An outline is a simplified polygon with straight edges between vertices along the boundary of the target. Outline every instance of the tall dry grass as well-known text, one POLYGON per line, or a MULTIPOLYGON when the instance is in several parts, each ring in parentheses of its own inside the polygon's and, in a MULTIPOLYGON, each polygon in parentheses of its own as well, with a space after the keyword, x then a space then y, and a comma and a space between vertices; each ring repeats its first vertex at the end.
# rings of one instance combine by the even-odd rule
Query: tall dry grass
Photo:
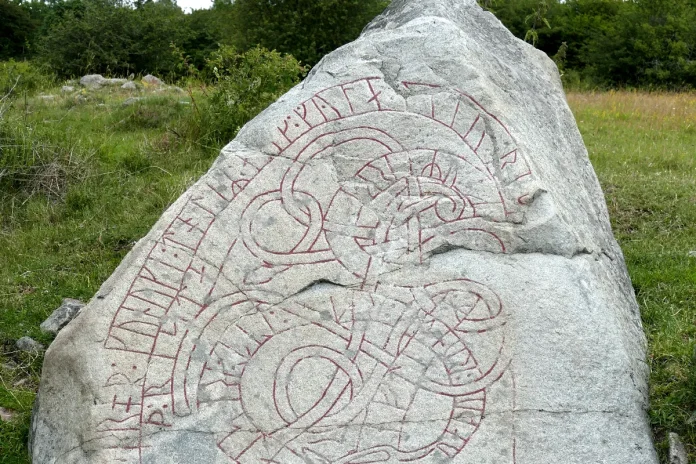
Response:
POLYGON ((598 117, 609 118, 615 121, 629 120, 634 124, 638 123, 638 128, 663 131, 668 130, 696 130, 696 92, 687 93, 654 92, 634 91, 610 91, 606 92, 571 92, 566 95, 571 108, 582 108, 598 117))

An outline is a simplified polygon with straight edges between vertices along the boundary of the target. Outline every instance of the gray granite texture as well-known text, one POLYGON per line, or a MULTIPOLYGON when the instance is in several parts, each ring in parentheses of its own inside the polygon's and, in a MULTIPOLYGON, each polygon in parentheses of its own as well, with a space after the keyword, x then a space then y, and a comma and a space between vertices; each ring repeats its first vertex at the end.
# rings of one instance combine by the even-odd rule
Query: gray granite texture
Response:
POLYGON ((43 345, 28 336, 24 336, 16 341, 15 346, 18 350, 22 352, 38 354, 40 352, 44 349, 43 345))
POLYGON ((71 324, 61 331, 48 351, 32 430, 34 463, 80 463, 397 464, 656 464, 657 460, 645 414, 647 389, 644 338, 637 306, 621 252, 612 235, 604 199, 552 62, 542 53, 515 38, 473 0, 398 0, 357 39, 324 58, 304 81, 244 127, 203 178, 171 206, 71 324))
POLYGON ((79 312, 86 304, 76 299, 64 298, 61 305, 40 325, 40 329, 44 332, 55 335, 77 316, 79 312))

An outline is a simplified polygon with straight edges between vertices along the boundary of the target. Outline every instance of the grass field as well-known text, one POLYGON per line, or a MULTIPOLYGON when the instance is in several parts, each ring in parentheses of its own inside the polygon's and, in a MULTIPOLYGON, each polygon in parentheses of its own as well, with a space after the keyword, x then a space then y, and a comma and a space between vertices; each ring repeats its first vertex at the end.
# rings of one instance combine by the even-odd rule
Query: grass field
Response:
MULTIPOLYGON (((25 463, 28 420, 40 370, 41 356, 17 353, 13 342, 26 334, 47 345, 51 341, 37 327, 65 297, 88 300, 137 240, 146 233, 165 208, 211 165, 219 147, 201 146, 190 133, 189 122, 197 107, 191 96, 174 91, 144 94, 143 99, 129 106, 122 105, 128 95, 118 91, 104 91, 85 100, 74 95, 16 100, 0 130, 0 193, 0 407, 16 412, 14 420, 0 423, 0 463, 25 463)), ((696 427, 688 422, 696 410, 696 257, 688 256, 696 247, 696 94, 572 93, 569 98, 607 197, 615 232, 624 250, 638 296, 650 345, 652 420, 662 459, 666 462, 666 431, 681 433, 694 461, 696 457, 696 427)))

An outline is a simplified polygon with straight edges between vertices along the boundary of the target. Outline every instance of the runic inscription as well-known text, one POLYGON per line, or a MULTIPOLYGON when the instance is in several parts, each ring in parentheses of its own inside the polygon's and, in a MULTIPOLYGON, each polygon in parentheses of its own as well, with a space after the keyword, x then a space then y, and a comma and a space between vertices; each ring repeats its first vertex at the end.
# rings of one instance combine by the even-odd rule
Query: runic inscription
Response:
POLYGON ((531 169, 504 124, 462 91, 426 83, 404 82, 395 90, 375 76, 325 89, 301 104, 272 129, 273 138, 262 151, 231 153, 192 189, 187 201, 152 247, 115 314, 104 346, 113 358, 110 375, 103 387, 111 400, 93 407, 95 437, 88 437, 88 444, 123 462, 156 462, 150 451, 168 433, 191 430, 210 435, 213 451, 234 463, 436 463, 459 455, 482 424, 489 389, 507 373, 510 363, 506 339, 507 314, 504 304, 488 284, 458 277, 442 282, 421 277, 387 284, 382 277, 410 267, 424 275, 430 256, 457 247, 506 253, 512 228, 521 222, 535 190, 531 169))

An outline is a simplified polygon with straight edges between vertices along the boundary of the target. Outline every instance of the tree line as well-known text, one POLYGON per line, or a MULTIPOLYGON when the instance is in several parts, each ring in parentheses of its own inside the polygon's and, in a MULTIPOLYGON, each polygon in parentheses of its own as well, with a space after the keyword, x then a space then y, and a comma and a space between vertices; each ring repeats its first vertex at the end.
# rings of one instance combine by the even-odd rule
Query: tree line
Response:
MULTIPOLYGON (((0 0, 0 59, 29 59, 47 66, 62 78, 93 72, 123 75, 149 72, 178 78, 195 69, 202 70, 211 54, 221 46, 233 47, 242 52, 258 46, 292 55, 306 65, 315 65, 324 54, 357 37, 364 26, 387 6, 389 0, 216 0, 211 9, 185 14, 173 0, 63 0, 0 0)), ((696 86, 696 0, 478 0, 481 6, 493 12, 517 37, 529 41, 555 59, 567 83, 611 87, 692 88, 696 86)))
POLYGON ((482 5, 492 11, 517 37, 535 40, 537 46, 557 62, 567 83, 607 87, 635 87, 685 89, 696 87, 696 0, 478 0, 482 5))
POLYGON ((165 76, 180 77, 193 69, 202 70, 213 52, 222 46, 233 47, 242 52, 258 46, 292 55, 306 65, 316 64, 323 55, 356 38, 367 23, 387 6, 387 0, 216 0, 212 8, 187 14, 172 0, 27 0, 0 0, 0 60, 15 59, 30 59, 47 66, 60 77, 72 77, 90 73, 125 75, 132 73, 154 73, 165 76))

